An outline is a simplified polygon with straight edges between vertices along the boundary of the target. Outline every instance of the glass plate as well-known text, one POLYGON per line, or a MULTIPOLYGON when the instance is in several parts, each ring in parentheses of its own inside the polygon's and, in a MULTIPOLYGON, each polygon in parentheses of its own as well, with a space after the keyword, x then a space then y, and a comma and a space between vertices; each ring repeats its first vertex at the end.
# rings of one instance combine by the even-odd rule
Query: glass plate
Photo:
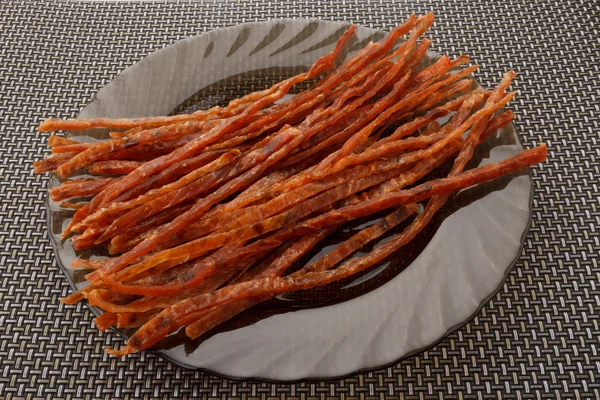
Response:
MULTIPOLYGON (((188 368, 199 368, 227 378, 252 378, 281 381, 332 378, 387 365, 428 348, 472 318, 499 289, 519 256, 531 216, 532 182, 526 171, 460 192, 450 200, 428 227, 409 245, 360 275, 313 290, 285 295, 250 309, 196 340, 188 340, 183 332, 170 336, 156 345, 151 352, 188 368)), ((80 113, 79 118, 148 116, 191 111, 227 102, 246 93, 266 88, 280 80, 306 70, 316 59, 330 51, 348 23, 315 20, 277 20, 240 25, 216 30, 182 40, 153 53, 124 71, 98 92, 93 101, 80 113)), ((84 286, 84 272, 67 268, 76 256, 87 258, 107 255, 97 250, 75 252, 70 239, 61 243, 60 236, 73 214, 49 199, 48 225, 58 261, 74 289, 84 286)), ((495 162, 523 149, 512 124, 494 134, 479 147, 469 167, 495 162)), ((380 216, 353 221, 297 263, 298 268, 322 254, 380 216)), ((346 46, 345 54, 350 54, 371 41, 378 41, 386 33, 359 26, 356 33, 357 39, 346 46)), ((95 130, 75 133, 71 136, 85 142, 107 138, 107 130, 95 130)), ((57 186, 61 181, 53 174, 49 187, 57 186)), ((426 64, 439 56, 428 52, 426 64)), ((401 230, 402 225, 385 237, 401 230)), ((125 337, 132 332, 120 331, 125 337)))

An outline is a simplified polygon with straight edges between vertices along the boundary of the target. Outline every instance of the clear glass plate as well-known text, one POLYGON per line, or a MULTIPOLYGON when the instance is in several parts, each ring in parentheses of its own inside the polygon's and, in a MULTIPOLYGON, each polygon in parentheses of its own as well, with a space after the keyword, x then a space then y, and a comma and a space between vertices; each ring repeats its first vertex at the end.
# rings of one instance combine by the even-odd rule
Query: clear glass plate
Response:
MULTIPOLYGON (((530 225, 532 192, 531 177, 525 172, 462 191, 451 199, 434 220, 412 243, 362 274, 327 286, 283 296, 250 309, 196 340, 189 340, 182 331, 161 341, 151 352, 185 367, 202 369, 229 378, 253 378, 278 381, 333 378, 387 365, 432 346, 472 318, 500 288, 520 254, 524 237, 530 225)), ((315 20, 277 20, 239 25, 209 32, 182 40, 153 53, 127 69, 98 92, 92 103, 82 110, 79 117, 133 117, 185 112, 221 104, 247 93, 269 87, 276 82, 305 70, 319 57, 329 52, 348 23, 315 20)), ((61 241, 60 236, 73 213, 48 199, 48 227, 59 264, 75 290, 85 285, 84 271, 74 271, 68 268, 75 257, 106 256, 101 250, 74 251, 71 240, 61 241)), ((495 162, 523 149, 512 124, 494 134, 479 147, 469 167, 495 162)), ((380 216, 353 221, 297 263, 297 268, 330 250, 334 244, 346 239, 361 227, 380 216)), ((383 37, 386 33, 359 26, 356 40, 345 48, 347 54, 383 37)), ((106 130, 90 130, 73 136, 85 142, 108 138, 106 130)), ((53 174, 49 187, 55 187, 61 181, 53 174)), ((426 62, 433 62, 439 55, 428 53, 426 62)), ((402 226, 385 237, 398 232, 402 226)), ((124 337, 132 332, 122 331, 124 337)))

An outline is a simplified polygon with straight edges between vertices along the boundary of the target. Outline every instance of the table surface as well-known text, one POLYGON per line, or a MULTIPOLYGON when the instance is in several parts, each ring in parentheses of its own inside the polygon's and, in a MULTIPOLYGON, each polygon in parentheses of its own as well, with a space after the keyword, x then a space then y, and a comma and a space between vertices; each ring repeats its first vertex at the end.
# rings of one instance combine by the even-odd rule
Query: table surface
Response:
POLYGON ((532 3, 517 1, 393 1, 379 0, 278 2, 257 0, 222 2, 61 2, 47 1, 0 2, 0 199, 0 398, 5 399, 156 399, 205 397, 221 399, 434 397, 439 398, 506 398, 515 396, 600 398, 600 267, 597 254, 600 247, 600 210, 597 177, 600 173, 599 110, 599 3, 583 1, 532 3), (48 176, 32 174, 31 162, 45 156, 47 135, 35 131, 40 121, 48 116, 75 117, 98 90, 124 69, 153 51, 193 34, 238 23, 276 18, 317 18, 348 21, 387 30, 401 22, 412 11, 419 13, 432 10, 438 19, 430 35, 434 50, 452 55, 468 52, 481 67, 477 77, 485 85, 495 82, 506 69, 516 69, 518 97, 511 105, 517 115, 516 126, 527 148, 542 142, 549 144, 549 161, 533 169, 534 190, 533 221, 519 262, 498 294, 473 321, 430 350, 391 367, 337 381, 288 384, 229 381, 197 371, 187 371, 148 353, 137 354, 120 361, 106 355, 101 349, 122 344, 122 338, 111 332, 101 334, 92 326, 92 315, 85 305, 66 306, 58 302, 71 288, 57 266, 46 231, 45 195, 48 176))

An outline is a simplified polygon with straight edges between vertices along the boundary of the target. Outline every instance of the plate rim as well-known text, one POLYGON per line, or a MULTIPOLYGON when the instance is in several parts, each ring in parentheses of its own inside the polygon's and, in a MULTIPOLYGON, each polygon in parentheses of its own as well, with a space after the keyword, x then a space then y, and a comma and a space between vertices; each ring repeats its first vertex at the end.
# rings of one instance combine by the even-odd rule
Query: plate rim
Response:
MULTIPOLYGON (((186 369, 201 372, 232 381, 249 381, 269 383, 303 383, 328 382, 343 379, 365 373, 369 373, 388 368, 416 355, 430 350, 473 321, 497 294, 501 291, 509 276, 520 259, 525 244, 525 240, 530 230, 533 218, 533 208, 534 188, 531 168, 527 168, 527 175, 530 189, 526 224, 519 241, 519 245, 514 258, 506 268, 496 288, 486 297, 479 304, 472 314, 465 318, 461 322, 450 327, 437 339, 427 345, 408 352, 400 357, 384 364, 363 368, 344 374, 321 377, 311 376, 295 379, 277 379, 259 376, 236 376, 223 373, 210 368, 191 365, 176 359, 166 354, 161 350, 148 349, 144 351, 186 369)), ((316 18, 297 19, 289 18, 281 18, 262 21, 255 21, 232 25, 206 31, 180 39, 147 54, 140 60, 122 70, 113 78, 94 93, 89 103, 82 107, 78 115, 95 100, 99 92, 106 86, 119 77, 122 73, 150 55, 161 51, 180 42, 213 32, 252 25, 262 24, 283 23, 291 21, 321 22, 330 23, 349 24, 348 21, 325 20, 316 18)), ((51 200, 49 192, 55 173, 51 172, 47 178, 45 207, 46 215, 46 234, 49 238, 53 249, 55 259, 59 268, 67 280, 72 290, 77 290, 75 282, 70 273, 71 269, 64 265, 59 255, 59 245, 51 232, 51 200)), ((525 147, 513 121, 509 123, 514 131, 519 145, 523 148, 525 147)), ((90 305, 86 300, 85 304, 95 316, 102 314, 98 308, 90 305)), ((112 326, 110 330, 127 340, 129 336, 112 326)), ((386 31, 362 25, 358 25, 365 28, 385 33, 386 31)))

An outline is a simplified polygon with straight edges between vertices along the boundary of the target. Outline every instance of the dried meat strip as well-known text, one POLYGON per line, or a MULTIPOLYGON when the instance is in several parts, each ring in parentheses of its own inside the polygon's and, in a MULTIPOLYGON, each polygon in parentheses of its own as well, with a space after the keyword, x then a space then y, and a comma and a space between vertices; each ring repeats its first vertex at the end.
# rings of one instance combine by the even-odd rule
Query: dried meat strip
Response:
POLYGON ((59 146, 64 146, 68 145, 77 144, 78 142, 74 140, 65 137, 54 135, 50 135, 49 139, 48 140, 48 146, 52 148, 52 147, 59 146))
POLYGON ((76 258, 72 263, 70 266, 71 269, 79 269, 94 270, 100 267, 105 264, 106 260, 107 259, 100 259, 88 260, 84 259, 76 258))
POLYGON ((421 133, 422 136, 428 136, 434 134, 440 130, 441 126, 437 121, 433 121, 428 125, 426 127, 421 133))
POLYGON ((181 124, 168 125, 148 130, 141 131, 133 135, 117 139, 95 143, 84 150, 56 169, 57 174, 65 179, 79 169, 84 167, 94 162, 102 159, 112 153, 126 148, 159 140, 172 138, 178 136, 196 132, 203 131, 206 126, 204 122, 196 121, 188 121, 181 124))
POLYGON ((486 131, 482 134, 480 139, 480 143, 487 139, 487 138, 498 130, 509 124, 515 117, 514 113, 509 110, 491 119, 487 126, 486 131))
POLYGON ((65 153, 53 154, 49 156, 42 160, 35 161, 33 164, 35 173, 40 173, 53 171, 79 153, 73 152, 71 153, 65 153))
MULTIPOLYGON (((262 269, 260 265, 257 270, 250 274, 247 274, 240 282, 245 282, 253 279, 257 277, 278 277, 284 272, 297 260, 313 248, 316 244, 340 227, 336 226, 329 229, 312 233, 303 237, 286 247, 280 252, 276 252, 275 256, 268 258, 262 269)), ((187 336, 193 339, 198 337, 223 322, 242 312, 242 311, 270 298, 269 296, 258 298, 254 298, 237 301, 228 304, 223 307, 200 312, 197 316, 194 323, 190 324, 186 329, 187 336)))
MULTIPOLYGON (((159 233, 154 237, 148 238, 129 252, 121 256, 120 259, 115 261, 111 268, 115 270, 122 268, 139 256, 146 254, 149 250, 150 243, 154 241, 158 242, 164 233, 159 233)), ((300 140, 307 138, 313 135, 322 127, 334 123, 343 116, 339 115, 318 123, 302 135, 297 134, 297 138, 293 141, 294 143, 287 146, 283 154, 287 154, 291 148, 295 147, 300 140)), ((189 226, 189 216, 179 216, 182 218, 176 223, 175 221, 163 229, 168 232, 176 233, 184 227, 189 226)), ((350 112, 362 103, 369 96, 365 95, 352 102, 352 106, 347 108, 347 112, 350 112)), ((315 112, 315 119, 318 119, 322 113, 331 114, 336 108, 336 102, 333 106, 321 112, 315 112)), ((314 120, 309 117, 303 124, 311 125, 314 120)), ((205 211, 207 207, 204 203, 197 208, 205 211)), ((96 275, 88 275, 88 279, 97 279, 96 275)), ((98 241, 109 238, 105 233, 98 241)), ((400 81, 397 85, 399 91, 402 86, 400 81)), ((108 271, 101 271, 104 274, 108 271)), ((188 213, 192 213, 191 209, 188 213)), ((225 187, 229 186, 228 183, 225 187)))
MULTIPOLYGON (((247 123, 252 116, 261 109, 272 104, 286 94, 293 85, 317 76, 332 65, 348 38, 353 34, 355 28, 353 25, 340 39, 335 49, 315 62, 307 72, 288 79, 275 85, 276 89, 269 94, 259 99, 240 114, 223 120, 218 124, 199 138, 192 141, 163 158, 158 162, 147 164, 130 174, 122 184, 114 187, 102 197, 102 202, 110 201, 118 195, 117 189, 123 191, 133 186, 144 176, 156 171, 167 167, 180 160, 197 152, 218 139, 227 133, 238 129, 247 123), (146 165, 150 171, 143 170, 146 165)), ((87 150, 79 154, 57 169, 57 173, 63 177, 68 176, 78 169, 83 167, 109 153, 119 149, 161 138, 168 138, 202 130, 205 126, 206 122, 190 120, 179 124, 173 124, 139 132, 127 137, 99 143, 87 150)), ((98 203, 90 206, 93 212, 97 207, 98 203)))
POLYGON ((75 210, 79 210, 80 208, 84 207, 86 203, 79 203, 65 202, 61 202, 60 205, 60 207, 75 210))
MULTIPOLYGON (((345 155, 346 151, 349 152, 358 145, 362 143, 374 129, 384 123, 396 111, 389 111, 398 108, 398 104, 404 104, 406 97, 391 107, 386 107, 384 111, 374 107, 372 110, 377 112, 378 117, 366 127, 355 133, 353 137, 357 138, 353 143, 344 150, 340 150, 331 154, 313 168, 308 169, 286 181, 274 186, 271 190, 276 190, 282 192, 302 185, 313 180, 326 176, 330 173, 332 165, 345 155)), ((434 110, 428 115, 406 124, 397 131, 397 133, 392 135, 393 139, 386 138, 379 141, 378 143, 397 139, 409 135, 433 120, 447 114, 452 108, 460 106, 464 100, 461 95, 461 98, 451 102, 444 106, 434 110)), ((452 77, 446 79, 460 79, 460 74, 456 74, 452 77)), ((351 130, 352 126, 345 129, 351 130)), ((344 146, 348 145, 347 141, 344 146)), ((445 81, 443 81, 441 87, 445 81)))
POLYGON ((212 269, 212 273, 206 276, 207 279, 192 287, 161 296, 150 295, 133 301, 127 304, 116 304, 101 297, 102 291, 93 290, 86 292, 85 296, 91 304, 110 312, 124 313, 135 312, 144 312, 159 308, 164 308, 190 296, 213 291, 227 282, 240 270, 246 267, 248 263, 252 263, 256 260, 249 255, 242 259, 223 256, 233 251, 237 251, 241 246, 237 244, 228 248, 223 248, 207 257, 180 265, 167 272, 169 280, 163 279, 159 282, 153 279, 156 275, 147 276, 152 282, 144 282, 138 279, 134 283, 141 287, 145 287, 151 292, 153 287, 158 283, 163 285, 177 282, 184 276, 190 275, 190 271, 195 271, 199 268, 205 268, 213 262, 217 262, 224 268, 212 269))
POLYGON ((447 100, 447 99, 455 97, 459 93, 467 92, 471 87, 473 83, 470 79, 466 79, 454 83, 438 91, 431 96, 423 103, 417 107, 414 111, 415 114, 419 114, 427 112, 437 105, 447 100))
POLYGON ((489 110, 480 121, 472 127, 459 154, 455 160, 453 168, 458 171, 462 171, 467 162, 471 159, 475 148, 480 143, 480 136, 484 133, 489 119, 493 114, 495 106, 500 103, 505 91, 508 87, 516 74, 514 71, 508 71, 503 77, 499 84, 488 99, 484 108, 484 110, 489 110))
MULTIPOLYGON (((116 215, 122 214, 122 212, 147 203, 170 192, 181 188, 223 167, 229 165, 242 154, 238 149, 233 150, 208 152, 173 165, 125 192, 112 203, 85 218, 80 224, 74 226, 73 230, 79 230, 96 225, 100 221, 110 221, 116 215)), ((109 225, 100 225, 105 227, 109 225)))
MULTIPOLYGON (((356 218, 368 215, 391 207, 395 207, 418 202, 436 195, 444 195, 485 181, 490 180, 540 162, 546 159, 546 147, 542 145, 535 149, 524 151, 501 162, 480 167, 463 173, 455 177, 439 179, 422 184, 410 189, 390 193, 364 202, 360 204, 341 208, 330 216, 324 217, 330 224, 340 222, 334 218, 356 218)), ((238 241, 247 240, 275 229, 300 218, 308 211, 307 207, 303 209, 304 204, 310 204, 310 200, 291 211, 277 215, 252 226, 195 240, 177 248, 164 251, 149 258, 140 264, 147 268, 159 260, 170 259, 169 254, 186 254, 186 257, 192 257, 197 253, 238 241)), ((135 290, 130 288, 125 293, 135 294, 135 290)), ((412 179, 419 180, 420 176, 413 176, 412 179)), ((306 223, 307 227, 317 228, 306 223)), ((121 286, 118 290, 124 290, 121 286)), ((106 278, 105 283, 110 280, 106 278)), ((316 221, 320 221, 317 216, 316 221)))
POLYGON ((332 268, 348 256, 368 243, 380 237, 401 223, 412 214, 416 213, 420 208, 416 205, 412 204, 399 208, 381 220, 370 226, 363 229, 339 245, 332 251, 327 254, 320 259, 290 275, 295 278, 313 272, 320 272, 332 268))
POLYGON ((88 196, 90 195, 94 195, 101 192, 104 188, 118 179, 119 178, 81 178, 83 179, 72 180, 63 182, 62 184, 49 190, 49 194, 53 201, 59 201, 71 198, 88 196))
MULTIPOLYGON (((212 194, 199 201, 189 210, 182 214, 156 234, 146 239, 130 251, 112 260, 110 264, 101 271, 103 275, 117 271, 126 266, 133 261, 149 252, 159 244, 164 238, 176 233, 190 225, 193 221, 202 217, 209 208, 237 191, 250 185, 256 181, 265 170, 285 156, 297 141, 302 139, 301 132, 296 128, 283 127, 281 134, 275 137, 273 141, 263 151, 267 153, 272 152, 264 161, 222 186, 212 194), (287 146, 280 147, 281 143, 287 143, 287 146)), ((100 275, 88 274, 87 279, 98 281, 100 275)))
POLYGON ((88 149, 89 149, 99 142, 94 142, 84 143, 76 142, 71 144, 65 145, 58 145, 51 148, 52 153, 79 153, 88 149))
MULTIPOLYGON (((443 137, 458 129, 461 133, 466 125, 463 125, 469 118, 473 110, 480 104, 484 96, 480 93, 472 95, 463 102, 461 106, 446 125, 436 134, 431 136, 435 136, 439 135, 443 137)), ((391 179, 374 188, 371 188, 366 195, 369 198, 371 198, 403 188, 405 184, 403 177, 391 179)), ((457 142, 460 138, 455 132, 446 139, 446 142, 456 140, 457 142)), ((483 117, 479 117, 479 119, 471 120, 475 126, 483 117)), ((377 149, 382 149, 394 142, 389 142, 377 149)), ((440 145, 439 144, 435 144, 429 151, 433 150, 440 145)), ((456 151, 460 150, 457 146, 456 151)))
POLYGON ((266 190, 275 183, 283 180, 295 173, 293 169, 276 171, 266 176, 252 185, 229 202, 224 204, 220 204, 211 210, 210 214, 189 226, 187 229, 169 237, 157 247, 157 250, 165 249, 189 240, 214 231, 221 227, 223 220, 236 220, 247 211, 244 207, 262 202, 251 197, 253 192, 266 190))
MULTIPOLYGON (((397 171, 401 168, 406 167, 434 153, 431 149, 418 152, 408 153, 404 156, 390 159, 385 159, 364 165, 359 165, 352 168, 342 169, 324 179, 312 182, 287 192, 282 193, 268 201, 262 204, 245 208, 242 216, 236 219, 221 217, 210 218, 207 222, 211 226, 219 228, 219 232, 225 232, 253 224, 289 209, 299 203, 328 190, 347 184, 342 190, 353 187, 349 182, 365 178, 364 182, 370 182, 369 177, 392 170, 397 171), (226 221, 231 221, 221 229, 220 226, 226 221)), ((368 161, 379 159, 388 154, 383 147, 372 152, 356 154, 356 158, 368 161)), ((396 146, 401 149, 411 148, 410 144, 414 142, 428 142, 423 147, 429 144, 434 143, 446 135, 435 137, 412 138, 405 140, 410 145, 396 146)), ((194 232, 190 229, 185 237, 188 241, 194 232)), ((344 198, 349 195, 342 191, 344 198)), ((446 147, 440 145, 435 149, 446 147)), ((361 189, 367 186, 361 184, 361 189)), ((339 193, 334 201, 338 200, 339 193)), ((395 176, 399 172, 394 172, 395 176)), ((353 165, 348 163, 349 167, 353 165)))
MULTIPOLYGON (((216 178, 212 184, 200 179, 180 187, 176 185, 175 190, 171 191, 168 185, 159 190, 163 191, 169 189, 168 193, 147 202, 123 216, 118 218, 103 232, 96 242, 101 242, 113 236, 119 231, 130 226, 143 219, 161 210, 166 206, 172 206, 185 201, 190 200, 209 189, 219 182, 228 182, 207 198, 213 198, 201 206, 196 205, 195 210, 206 209, 215 203, 232 194, 246 183, 251 184, 253 178, 249 177, 259 175, 259 170, 263 171, 278 158, 284 156, 286 147, 294 138, 298 137, 299 130, 284 127, 285 133, 277 136, 266 146, 247 155, 234 167, 215 171, 216 178), (245 171, 250 171, 233 180, 228 180, 245 171)), ((196 210, 196 218, 201 217, 196 210)), ((195 211, 189 210, 190 216, 195 211)), ((214 177, 210 175, 206 177, 211 179, 214 177)))
MULTIPOLYGON (((229 286, 211 293, 189 298, 167 308, 139 329, 128 341, 126 346, 119 350, 106 350, 118 357, 151 347, 159 340, 174 331, 194 321, 195 313, 233 301, 267 295, 276 295, 291 291, 302 290, 336 281, 361 271, 386 257, 415 236, 420 226, 424 226, 424 218, 419 218, 401 234, 364 256, 351 260, 335 270, 308 273, 300 277, 268 278, 260 279, 229 286)), ((547 151, 546 146, 542 145, 534 149, 524 151, 499 163, 491 164, 460 174, 453 178, 445 178, 434 183, 428 183, 400 193, 393 193, 397 197, 403 197, 408 204, 424 199, 423 192, 428 196, 448 194, 462 186, 466 187, 507 174, 545 160, 547 151), (421 191, 421 195, 415 194, 421 191)))
MULTIPOLYGON (((114 203, 120 205, 138 202, 141 206, 127 212, 127 208, 123 207, 119 209, 114 213, 102 213, 99 218, 96 213, 87 218, 79 224, 86 227, 85 233, 74 238, 73 245, 75 249, 80 250, 104 242, 121 232, 150 217, 171 207, 176 206, 194 198, 196 193, 189 192, 189 186, 193 186, 202 190, 208 190, 212 186, 207 182, 213 179, 213 184, 219 181, 212 178, 221 176, 223 167, 219 168, 222 163, 226 165, 239 156, 239 151, 233 150, 223 155, 218 159, 187 175, 191 183, 186 186, 183 182, 178 186, 181 180, 174 183, 153 190, 127 203, 114 203), (145 202, 140 200, 149 199, 145 202)), ((72 229, 77 229, 78 225, 72 229)), ((138 204, 134 204, 130 208, 138 204)))
POLYGON ((112 238, 108 248, 110 254, 118 254, 129 250, 144 239, 149 234, 153 231, 154 228, 173 220, 177 216, 191 208, 192 204, 183 204, 175 207, 172 207, 145 220, 124 232, 112 238))
MULTIPOLYGON (((283 213, 247 227, 236 229, 232 231, 216 234, 189 242, 175 248, 162 251, 150 256, 146 259, 125 269, 131 274, 139 273, 166 262, 176 265, 190 258, 196 258, 215 248, 246 240, 244 237, 253 238, 265 233, 285 226, 352 194, 374 185, 384 182, 400 172, 396 170, 391 170, 344 184, 312 198, 302 204, 298 205, 283 213)), ((362 209, 357 214, 332 211, 314 219, 291 228, 286 229, 270 238, 255 243, 240 250, 241 253, 231 253, 230 257, 240 257, 242 253, 252 255, 255 250, 260 251, 278 246, 285 240, 307 231, 319 229, 362 216, 367 215, 375 211, 368 211, 366 215, 362 209)), ((207 270, 202 266, 198 266, 196 271, 202 271, 184 284, 167 287, 150 289, 128 285, 123 285, 106 276, 102 277, 102 281, 113 290, 124 293, 150 295, 169 294, 190 287, 204 279, 205 274, 210 274, 212 269, 207 270)), ((437 162, 427 161, 427 165, 419 168, 415 168, 416 172, 409 173, 406 179, 407 184, 413 183, 427 174, 433 168, 437 166, 437 162)), ((226 262, 226 259, 220 259, 219 262, 226 262)), ((210 268, 217 268, 214 263, 210 268)), ((453 153, 457 150, 450 149, 453 153)), ((431 160, 436 160, 435 155, 431 160)))
POLYGON ((414 108, 426 98, 433 93, 442 87, 450 84, 461 79, 475 70, 478 66, 474 66, 447 77, 441 81, 430 86, 410 93, 377 117, 377 118, 346 141, 341 149, 331 154, 318 165, 313 172, 317 172, 325 169, 334 164, 366 140, 371 133, 379 126, 383 125, 394 114, 400 111, 405 112, 409 111, 414 108))
POLYGON ((125 175, 131 172, 140 166, 143 163, 139 161, 117 160, 109 160, 107 161, 99 161, 92 164, 87 167, 87 169, 91 174, 98 175, 125 175))

